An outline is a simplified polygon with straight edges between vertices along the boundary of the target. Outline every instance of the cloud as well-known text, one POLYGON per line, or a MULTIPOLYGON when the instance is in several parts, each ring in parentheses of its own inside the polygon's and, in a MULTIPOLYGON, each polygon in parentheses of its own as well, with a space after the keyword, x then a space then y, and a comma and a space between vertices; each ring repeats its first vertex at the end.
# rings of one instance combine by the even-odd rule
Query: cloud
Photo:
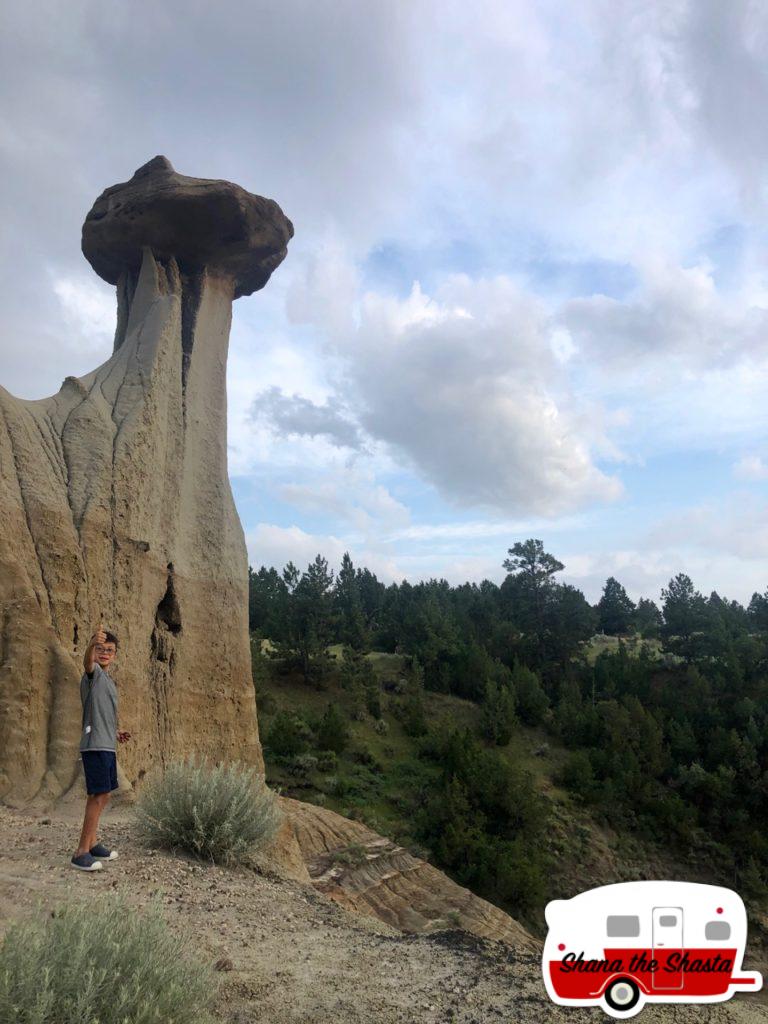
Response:
MULTIPOLYGON (((342 326, 334 316, 323 322, 323 300, 328 301, 329 286, 322 261, 308 265, 303 280, 295 282, 291 304, 294 311, 302 309, 326 332, 326 342, 344 363, 336 376, 336 387, 369 435, 386 444, 402 463, 430 481, 445 499, 459 507, 485 507, 487 511, 555 515, 591 503, 614 500, 621 492, 620 482, 597 467, 590 451, 595 447, 611 448, 600 426, 601 412, 580 407, 566 388, 552 347, 548 314, 542 304, 505 275, 475 281, 464 275, 452 275, 430 296, 416 283, 404 300, 370 291, 359 297, 354 291, 333 302, 353 311, 342 326)), ((351 275, 342 277, 348 290, 351 275)))
POLYGON ((322 405, 296 394, 288 396, 278 386, 271 386, 258 394, 252 403, 249 416, 252 421, 264 421, 278 434, 286 436, 295 435, 322 436, 338 447, 345 447, 360 451, 363 446, 359 428, 342 414, 343 404, 333 395, 322 405))
POLYGON ((635 547, 621 547, 600 552, 566 551, 558 556, 567 568, 558 578, 581 589, 592 604, 599 600, 607 578, 612 575, 624 586, 634 602, 641 597, 649 598, 662 605, 661 592, 673 577, 682 572, 690 576, 696 588, 706 595, 715 590, 722 596, 748 604, 754 592, 765 592, 768 581, 764 567, 758 559, 745 560, 738 556, 701 545, 687 546, 684 540, 677 544, 671 540, 656 548, 645 538, 635 547))
POLYGON ((321 478, 311 474, 301 483, 291 482, 277 484, 272 491, 281 501, 304 513, 325 515, 340 527, 347 526, 365 539, 366 543, 388 541, 394 531, 406 527, 410 521, 410 509, 394 497, 387 487, 376 481, 374 473, 357 465, 336 466, 324 468, 321 478))
POLYGON ((574 299, 564 304, 561 317, 584 358, 596 358, 614 368, 638 368, 639 361, 655 360, 683 359, 688 369, 724 367, 750 357, 764 359, 764 341, 768 327, 768 307, 748 303, 742 293, 732 297, 718 292, 710 268, 703 265, 680 267, 661 259, 648 259, 638 266, 641 283, 635 294, 624 302, 602 295, 574 299))
POLYGON ((744 0, 731 4, 723 4, 713 0, 700 0, 688 5, 684 32, 681 36, 681 64, 687 76, 692 94, 691 115, 700 138, 731 170, 739 185, 743 201, 754 210, 765 207, 768 196, 766 192, 764 170, 768 154, 768 138, 761 114, 768 99, 768 71, 765 66, 768 47, 768 23, 763 5, 757 0, 744 0))
POLYGON ((114 289, 97 279, 77 276, 54 279, 53 290, 61 305, 64 343, 70 347, 74 341, 79 349, 89 344, 95 353, 103 350, 105 346, 113 342, 116 323, 116 301, 114 289))
POLYGON ((746 562, 768 560, 768 501, 751 494, 736 494, 719 501, 711 501, 674 512, 659 523, 648 533, 648 543, 654 548, 680 548, 699 549, 719 555, 731 555, 746 562))
POLYGON ((276 568, 279 572, 291 560, 302 572, 320 554, 327 559, 329 567, 336 575, 340 569, 344 552, 349 551, 354 567, 366 567, 385 583, 405 578, 408 572, 400 566, 398 559, 361 546, 346 543, 334 534, 311 534, 297 526, 283 527, 263 522, 246 532, 246 542, 250 566, 257 570, 263 565, 276 568))
POLYGON ((744 455, 733 465, 733 474, 736 479, 747 481, 763 481, 768 480, 768 467, 760 455, 744 455))

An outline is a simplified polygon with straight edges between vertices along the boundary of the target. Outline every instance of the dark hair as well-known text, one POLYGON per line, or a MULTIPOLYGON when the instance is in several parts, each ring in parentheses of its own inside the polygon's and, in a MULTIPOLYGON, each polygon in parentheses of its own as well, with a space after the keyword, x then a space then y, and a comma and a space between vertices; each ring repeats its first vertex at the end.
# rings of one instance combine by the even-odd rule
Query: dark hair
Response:
POLYGON ((116 651, 117 651, 119 645, 117 637, 115 634, 109 631, 105 631, 106 642, 114 643, 116 651))

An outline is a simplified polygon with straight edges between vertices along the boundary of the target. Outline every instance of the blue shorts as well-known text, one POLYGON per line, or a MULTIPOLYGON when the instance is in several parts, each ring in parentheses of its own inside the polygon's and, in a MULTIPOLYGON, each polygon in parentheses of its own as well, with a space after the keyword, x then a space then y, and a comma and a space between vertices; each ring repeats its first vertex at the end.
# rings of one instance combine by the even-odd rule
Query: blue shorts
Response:
POLYGON ((87 794, 92 795, 107 793, 118 788, 116 760, 116 753, 112 751, 85 751, 81 753, 85 777, 87 794))

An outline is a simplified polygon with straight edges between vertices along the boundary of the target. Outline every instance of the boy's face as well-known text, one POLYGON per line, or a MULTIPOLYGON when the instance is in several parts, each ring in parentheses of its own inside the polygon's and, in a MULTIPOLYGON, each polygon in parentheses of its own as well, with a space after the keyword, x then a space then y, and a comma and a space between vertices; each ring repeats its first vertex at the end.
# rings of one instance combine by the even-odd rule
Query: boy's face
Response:
POLYGON ((97 644, 95 647, 96 660, 102 669, 107 669, 110 664, 116 659, 116 648, 114 643, 110 642, 106 642, 103 644, 97 644))

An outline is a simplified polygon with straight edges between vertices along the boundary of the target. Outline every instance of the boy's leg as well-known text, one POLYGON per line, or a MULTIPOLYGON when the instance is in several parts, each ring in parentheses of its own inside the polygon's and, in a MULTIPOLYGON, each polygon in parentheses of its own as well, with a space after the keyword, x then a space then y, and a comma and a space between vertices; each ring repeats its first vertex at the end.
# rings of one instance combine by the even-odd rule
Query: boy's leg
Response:
POLYGON ((110 792, 87 796, 84 820, 79 843, 75 856, 87 853, 95 845, 99 821, 102 812, 111 797, 110 792))

